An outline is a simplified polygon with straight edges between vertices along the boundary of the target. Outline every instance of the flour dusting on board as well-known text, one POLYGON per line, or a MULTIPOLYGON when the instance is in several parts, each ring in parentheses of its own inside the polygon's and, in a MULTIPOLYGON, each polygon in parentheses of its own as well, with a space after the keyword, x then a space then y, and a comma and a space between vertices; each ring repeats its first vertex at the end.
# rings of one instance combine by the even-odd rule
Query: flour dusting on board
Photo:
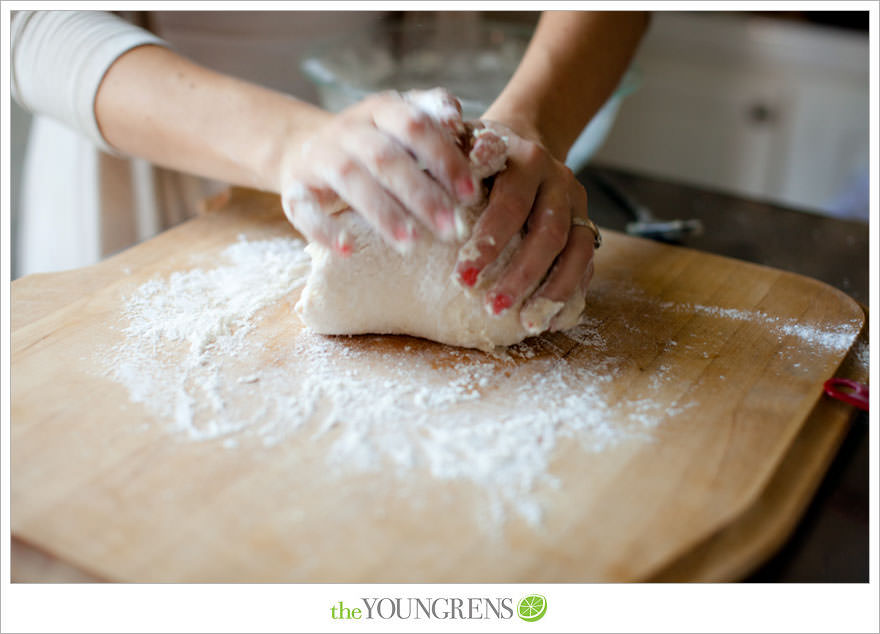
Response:
POLYGON ((681 309, 715 319, 761 319, 783 340, 794 335, 819 346, 848 346, 857 333, 842 328, 830 331, 754 313, 731 313, 722 308, 660 302, 628 288, 605 288, 593 296, 597 314, 605 301, 605 318, 590 317, 564 335, 528 340, 497 356, 439 345, 414 346, 396 337, 325 337, 303 330, 292 307, 310 269, 303 243, 294 239, 240 240, 226 248, 212 268, 195 268, 145 282, 124 299, 121 343, 100 352, 108 375, 127 388, 131 401, 142 404, 160 421, 191 441, 215 442, 219 450, 259 449, 288 441, 325 450, 329 478, 355 473, 386 473, 405 482, 416 473, 472 485, 485 502, 489 519, 495 527, 516 516, 535 526, 541 523, 540 491, 561 485, 553 469, 554 454, 566 442, 574 442, 586 454, 606 451, 634 438, 649 443, 657 427, 698 404, 669 386, 690 385, 668 365, 654 362, 659 352, 672 350, 705 355, 706 373, 711 375, 711 358, 683 341, 645 342, 645 359, 635 360, 621 353, 620 337, 639 337, 639 326, 609 317, 608 306, 617 301, 638 301, 647 319, 681 309), (637 393, 621 394, 615 379, 640 372, 637 393))

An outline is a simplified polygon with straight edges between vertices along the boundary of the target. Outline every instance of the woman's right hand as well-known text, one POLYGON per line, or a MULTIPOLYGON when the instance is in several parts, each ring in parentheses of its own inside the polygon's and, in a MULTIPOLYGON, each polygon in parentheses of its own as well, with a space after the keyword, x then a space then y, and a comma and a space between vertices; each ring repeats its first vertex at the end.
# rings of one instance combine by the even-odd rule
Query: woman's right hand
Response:
POLYGON ((475 181, 465 156, 457 144, 456 137, 461 120, 460 104, 445 90, 435 89, 431 91, 400 94, 395 92, 377 93, 333 116, 300 146, 288 148, 281 160, 280 186, 283 206, 288 219, 307 237, 343 255, 350 253, 352 246, 333 213, 349 207, 357 211, 397 250, 406 252, 423 229, 444 240, 454 240, 456 232, 454 210, 457 204, 470 204, 480 196, 480 183, 475 181))

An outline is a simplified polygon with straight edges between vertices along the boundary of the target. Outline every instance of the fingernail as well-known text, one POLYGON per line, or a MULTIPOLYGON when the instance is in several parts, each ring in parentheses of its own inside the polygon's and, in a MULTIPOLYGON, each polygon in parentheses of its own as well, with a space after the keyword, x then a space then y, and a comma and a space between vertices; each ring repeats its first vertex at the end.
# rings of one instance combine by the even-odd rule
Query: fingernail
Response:
POLYGON ((470 226, 466 221, 462 210, 457 208, 454 215, 455 221, 455 226, 456 238, 461 242, 467 239, 470 234, 470 226))
POLYGON ((414 247, 414 227, 408 223, 406 225, 396 226, 392 229, 393 241, 391 241, 391 245, 397 253, 405 256, 411 253, 414 247))
POLYGON ((337 237, 334 244, 336 252, 345 257, 350 256, 353 251, 353 247, 349 242, 348 235, 344 232, 337 237))
POLYGON ((491 314, 497 316, 512 306, 513 300, 511 296, 505 293, 490 293, 488 300, 488 304, 487 308, 489 308, 491 314))
POLYGON ((474 195, 475 187, 472 177, 462 177, 457 181, 456 186, 457 193, 460 198, 468 199, 474 195))
POLYGON ((403 256, 407 256, 412 252, 413 248, 413 242, 409 241, 393 241, 391 244, 392 248, 399 254, 403 256))
POLYGON ((452 211, 445 210, 438 213, 436 217, 436 225, 440 236, 444 239, 449 239, 453 237, 455 228, 455 223, 454 216, 452 211))
POLYGON ((398 242, 413 242, 416 238, 416 231, 415 224, 410 220, 405 220, 402 224, 396 225, 393 229, 393 235, 398 242))
POLYGON ((480 269, 475 266, 471 266, 466 268, 465 268, 459 272, 459 278, 462 283, 468 287, 472 287, 476 284, 480 271, 480 269))

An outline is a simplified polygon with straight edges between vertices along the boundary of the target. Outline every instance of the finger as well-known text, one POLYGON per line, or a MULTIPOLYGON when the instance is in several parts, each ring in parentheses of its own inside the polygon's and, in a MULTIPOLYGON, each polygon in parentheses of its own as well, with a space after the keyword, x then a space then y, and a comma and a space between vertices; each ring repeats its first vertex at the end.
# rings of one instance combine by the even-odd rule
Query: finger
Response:
POLYGON ((351 254, 355 246, 353 239, 348 233, 337 215, 331 215, 323 212, 330 198, 337 199, 333 193, 305 187, 296 182, 282 196, 282 207, 290 223, 311 242, 315 242, 345 257, 351 254))
POLYGON ((380 106, 375 107, 372 112, 374 124, 381 130, 389 134, 411 153, 446 190, 460 201, 467 204, 475 203, 479 195, 479 184, 471 173, 468 161, 459 148, 453 134, 423 110, 397 97, 385 99, 380 106))
MULTIPOLYGON (((591 259, 580 285, 580 287, 578 291, 581 298, 585 298, 588 286, 594 275, 594 259, 591 259)), ((570 324, 563 324, 559 321, 564 318, 565 308, 562 309, 551 321, 549 327, 549 331, 556 331, 562 328, 566 328, 570 327, 570 324)), ((582 301, 580 305, 581 307, 579 312, 583 311, 584 302, 582 301)))
POLYGON ((342 137, 341 142, 345 150, 365 167, 376 181, 409 210, 427 227, 447 241, 455 236, 454 202, 442 187, 432 178, 421 170, 411 155, 391 137, 372 127, 359 125, 342 137))
POLYGON ((406 211, 399 201, 384 188, 357 159, 346 152, 337 144, 325 144, 315 150, 312 155, 317 165, 322 167, 314 169, 319 177, 356 211, 362 215, 380 234, 387 243, 399 252, 406 253, 411 249, 417 236, 415 221, 406 211))
POLYGON ((478 133, 474 133, 472 146, 468 154, 472 172, 480 179, 494 175, 503 170, 507 161, 508 149, 507 144, 504 139, 493 131, 484 129, 478 133))
POLYGON ((526 222, 533 205, 540 184, 541 174, 535 171, 528 170, 518 163, 514 163, 496 177, 490 193, 488 204, 474 227, 471 237, 460 250, 455 270, 455 279, 463 286, 472 287, 476 285, 482 273, 490 263, 494 262, 513 236, 518 233, 526 222))
POLYGON ((524 304, 520 314, 522 326, 530 333, 535 334, 548 329, 569 298, 577 292, 583 293, 592 276, 593 244, 593 233, 586 227, 571 225, 568 242, 551 269, 546 279, 537 290, 524 304))
POLYGON ((410 90, 402 94, 404 101, 414 105, 431 116, 436 121, 448 129, 457 137, 463 135, 466 131, 466 125, 463 120, 461 104, 458 99, 442 87, 426 90, 410 90))
MULTIPOLYGON (((581 292, 586 295, 589 285, 593 278, 595 270, 595 259, 594 257, 590 259, 590 262, 581 283, 581 292)), ((594 256, 595 254, 595 245, 594 247, 594 256)))
POLYGON ((487 294, 486 299, 486 307, 490 314, 499 315, 525 298, 541 283, 557 257, 564 249, 568 240, 571 216, 570 205, 564 188, 556 187, 549 183, 544 183, 539 191, 528 224, 528 231, 503 273, 487 294))

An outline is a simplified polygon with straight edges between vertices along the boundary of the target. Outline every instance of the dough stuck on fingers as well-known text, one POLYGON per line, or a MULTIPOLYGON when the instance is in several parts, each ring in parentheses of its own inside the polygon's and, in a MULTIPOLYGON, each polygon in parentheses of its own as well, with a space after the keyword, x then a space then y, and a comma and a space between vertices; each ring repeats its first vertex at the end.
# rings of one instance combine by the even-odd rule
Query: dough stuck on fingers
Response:
MULTIPOLYGON (((517 233, 505 247, 496 261, 484 270, 473 288, 464 288, 458 284, 454 274, 460 244, 446 242, 422 235, 407 254, 401 254, 389 247, 358 213, 348 208, 335 215, 350 236, 353 249, 348 257, 342 257, 317 243, 309 244, 306 249, 312 259, 311 273, 295 309, 306 326, 316 333, 332 335, 372 334, 402 334, 415 336, 451 345, 491 351, 499 347, 511 345, 547 330, 553 316, 557 329, 566 329, 577 325, 585 304, 584 295, 580 290, 564 304, 539 300, 527 308, 529 328, 524 327, 520 319, 521 303, 499 316, 490 315, 484 308, 482 297, 508 263, 521 239, 517 233)), ((503 171, 507 156, 507 141, 488 129, 475 129, 461 121, 460 110, 450 107, 447 92, 438 90, 411 94, 408 99, 452 131, 469 160, 474 177, 480 181, 503 171)), ((455 209, 459 241, 467 237, 486 205, 489 193, 484 186, 482 198, 476 205, 455 209)))

